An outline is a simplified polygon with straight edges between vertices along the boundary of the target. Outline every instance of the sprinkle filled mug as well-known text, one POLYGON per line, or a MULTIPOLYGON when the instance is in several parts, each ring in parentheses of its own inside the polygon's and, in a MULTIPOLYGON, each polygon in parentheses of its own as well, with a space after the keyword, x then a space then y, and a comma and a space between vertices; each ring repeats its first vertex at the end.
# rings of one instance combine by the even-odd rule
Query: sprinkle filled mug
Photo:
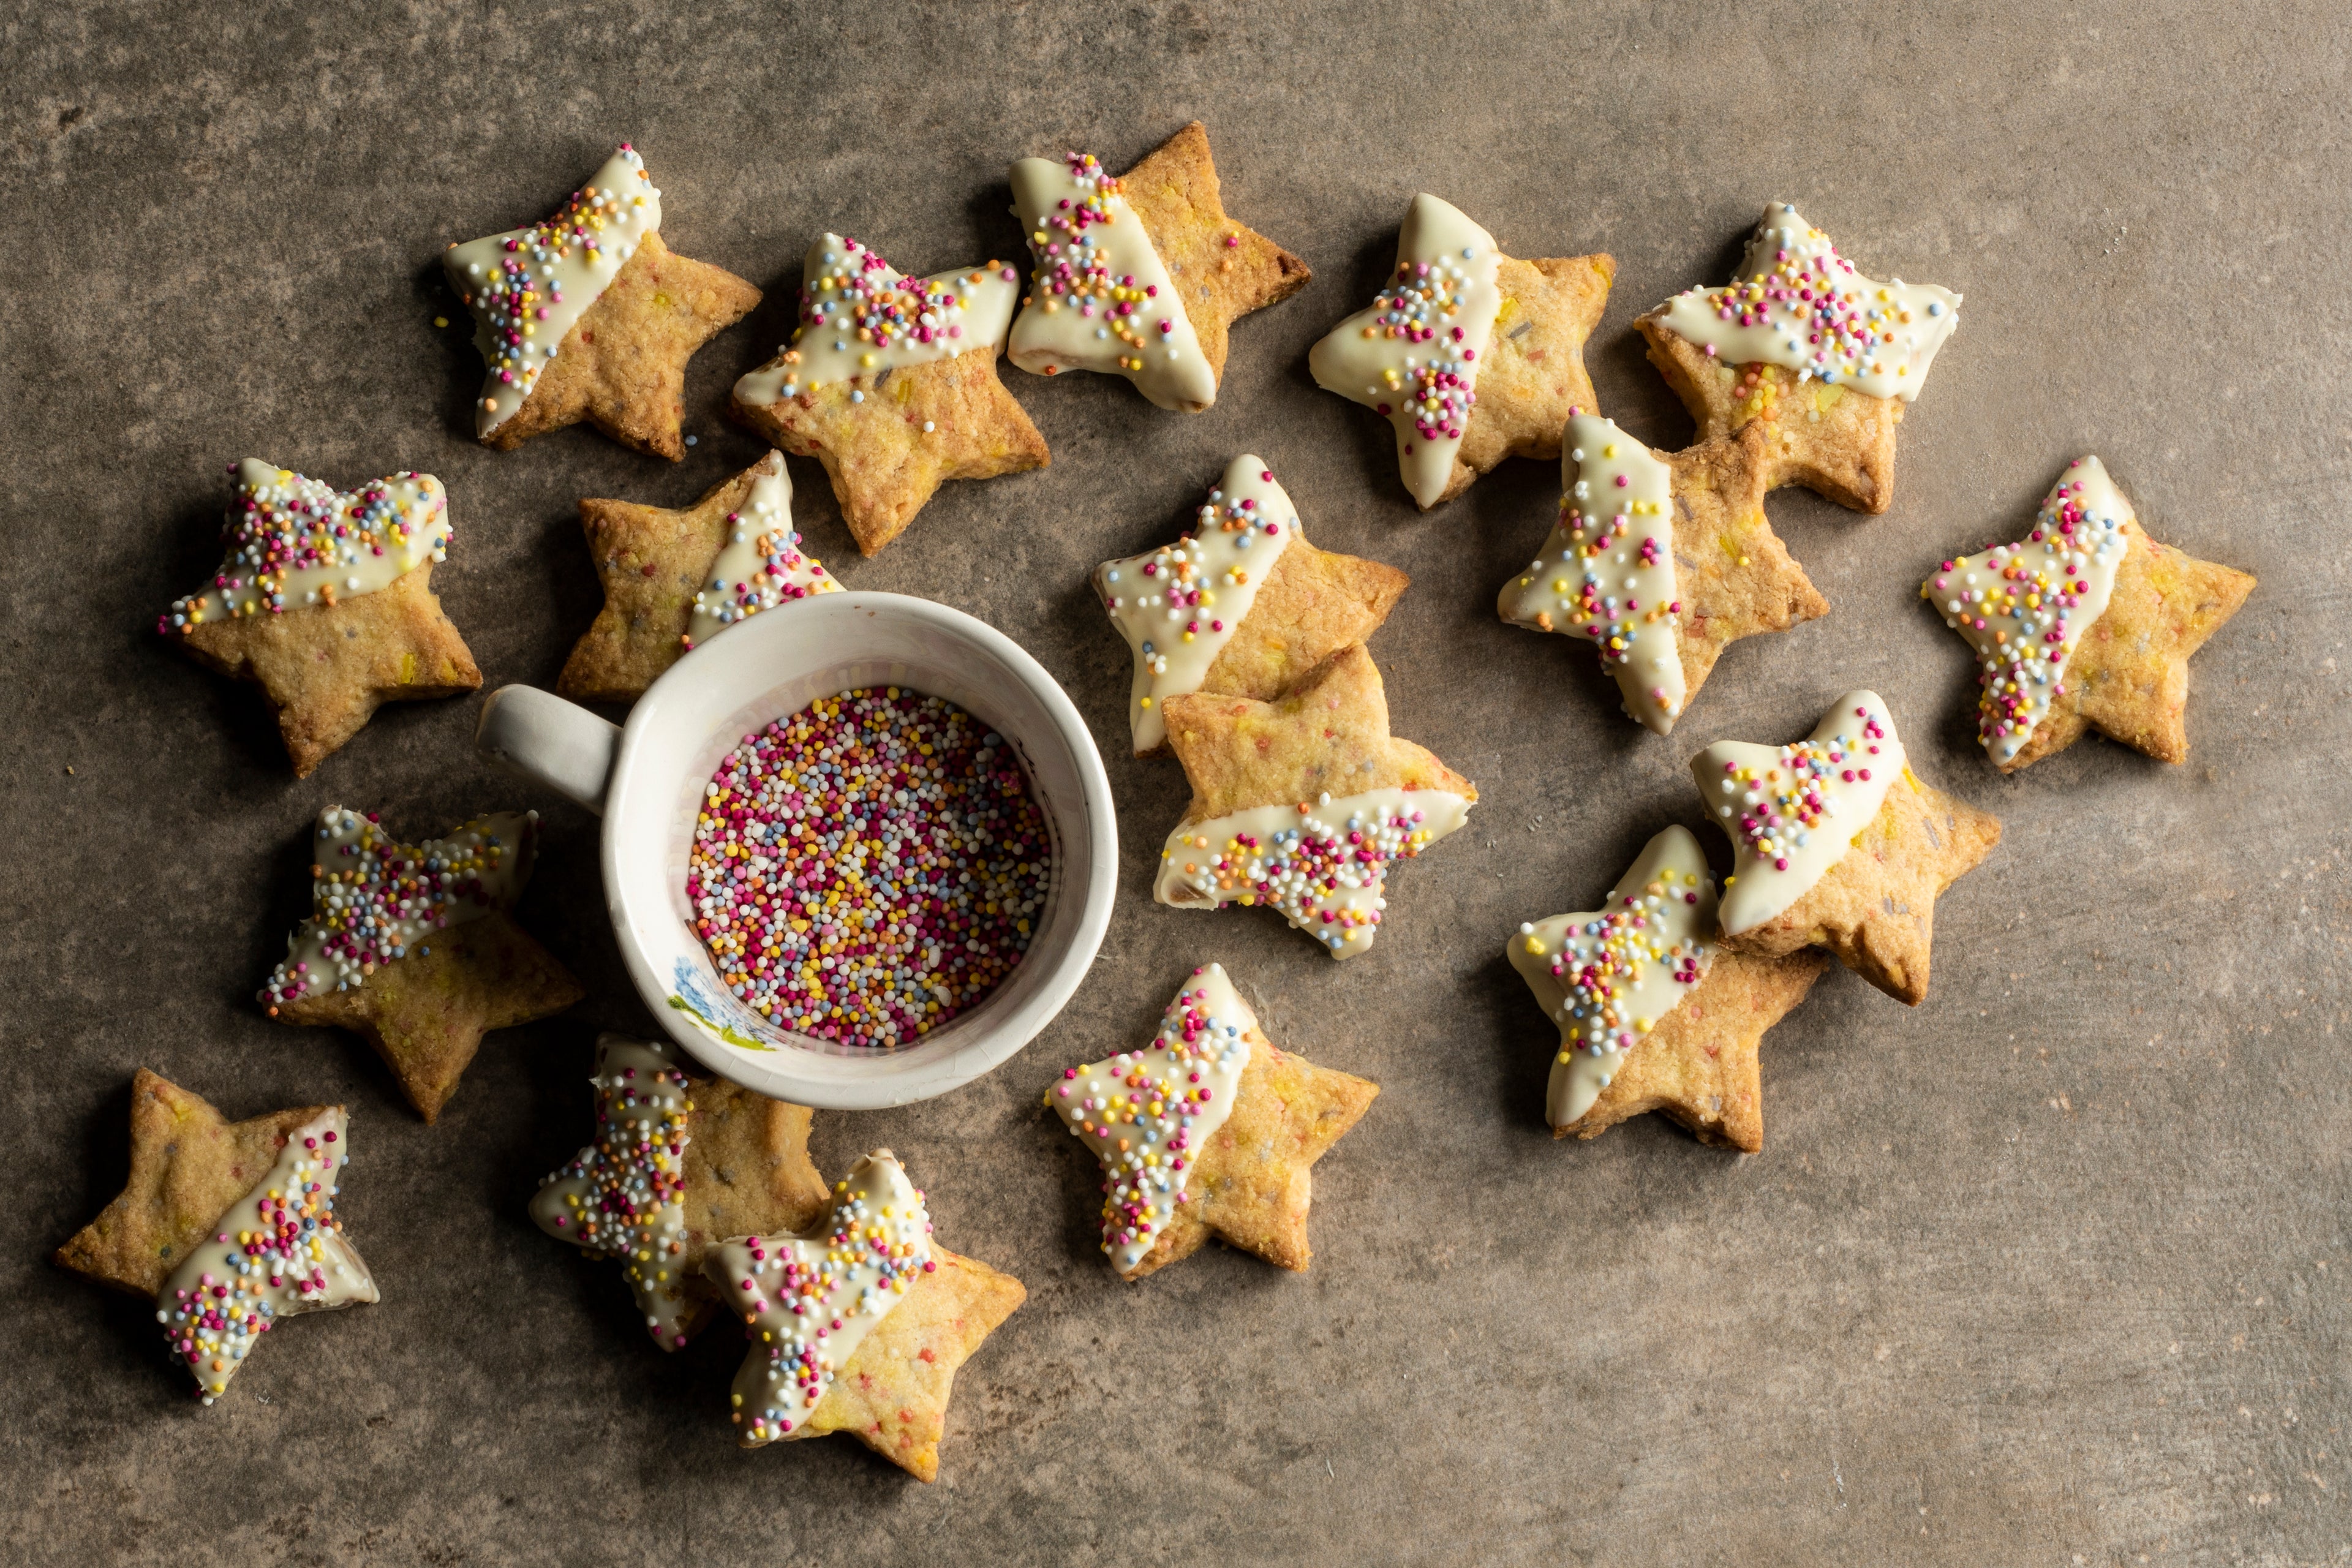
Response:
POLYGON ((1107 929, 1117 870, 1116 823, 1106 775, 1093 740, 1069 698, 1027 652, 983 622, 929 600, 872 592, 824 594, 745 620, 691 651, 646 690, 621 728, 544 690, 509 685, 489 696, 478 728, 477 749, 604 816, 602 863, 609 916, 631 981, 667 1031, 711 1071, 773 1098, 828 1109, 872 1109, 932 1098, 982 1077, 1017 1052, 1061 1010, 1084 977, 1107 929), (774 1022, 737 995, 714 963, 688 887, 697 830, 716 771, 750 737, 822 700, 872 687, 908 689, 962 708, 1007 745, 1041 816, 1053 867, 1019 962, 973 1006, 895 1048, 822 1039, 774 1022))

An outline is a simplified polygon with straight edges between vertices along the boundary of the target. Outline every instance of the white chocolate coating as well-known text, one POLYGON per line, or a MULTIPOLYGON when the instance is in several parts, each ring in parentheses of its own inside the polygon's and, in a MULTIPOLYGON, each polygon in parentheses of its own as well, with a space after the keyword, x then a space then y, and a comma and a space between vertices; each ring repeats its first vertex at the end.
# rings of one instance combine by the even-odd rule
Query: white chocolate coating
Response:
POLYGON ((1170 1005, 1150 1047, 1066 1072, 1045 1100, 1100 1160, 1106 1174, 1102 1247, 1120 1274, 1130 1274, 1142 1262, 1188 1197, 1187 1187, 1200 1151, 1230 1117, 1251 1048, 1247 1036, 1258 1029, 1257 1018, 1219 964, 1196 970, 1170 1005))
POLYGON ((332 604, 341 598, 382 590, 421 563, 444 560, 451 533, 445 489, 434 476, 402 471, 347 493, 271 463, 247 458, 238 466, 236 491, 225 521, 227 553, 206 588, 173 602, 158 630, 184 633, 205 623, 332 604))
POLYGON ((778 358, 739 379, 733 398, 751 406, 768 406, 824 385, 851 382, 856 402, 882 384, 891 371, 948 359, 973 349, 1001 347, 1005 342, 1019 289, 1018 269, 1002 265, 960 268, 910 280, 866 247, 829 231, 812 243, 805 258, 799 326, 778 358))
POLYGON ((1308 367, 1318 385, 1389 416, 1396 433, 1402 481, 1423 509, 1436 504, 1446 486, 1474 405, 1479 363, 1486 352, 1501 301, 1496 280, 1501 255, 1492 236, 1452 205, 1426 193, 1416 195, 1400 229, 1396 268, 1372 307, 1349 317, 1311 349, 1308 367))
POLYGON ((730 534, 713 563, 710 577, 697 593, 686 637, 687 648, 698 647, 725 628, 760 612, 815 594, 843 591, 821 563, 800 550, 801 538, 791 523, 792 484, 781 453, 770 452, 741 509, 730 517, 730 534))
POLYGON ((2047 494, 2027 539, 1950 562, 1923 584, 1922 594, 1972 646, 1979 662, 1979 740, 1994 760, 2005 763, 2023 749, 2056 699, 2066 695, 2065 671, 2083 638, 2106 610, 2135 521, 2133 510, 2095 455, 2077 458, 2047 494))
POLYGON ((746 1327, 751 1349, 733 1383, 731 1402, 747 1447, 806 1436, 808 1417, 866 1336, 900 1303, 919 1276, 932 1268, 929 1217, 922 1197, 887 1149, 864 1155, 835 1189, 833 1208, 809 1237, 743 1237, 709 1249, 705 1269, 746 1327))
POLYGON ((1938 286, 1876 282, 1858 273, 1821 230, 1811 227, 1790 204, 1771 203, 1750 243, 1737 280, 1727 288, 1689 289, 1668 303, 1664 325, 1727 364, 1772 363, 1828 384, 1848 386, 1871 395, 1908 400, 1916 396, 1939 348, 1955 330, 1961 296, 1938 286))
POLYGON ((530 1202, 531 1218, 548 1234, 597 1256, 620 1259, 649 1332, 665 1350, 681 1347, 696 1312, 678 1260, 688 1239, 682 1193, 691 1089, 667 1046, 608 1032, 599 1037, 593 1084, 598 1096, 596 1137, 565 1168, 551 1175, 530 1202))
POLYGON ((471 821, 446 838, 400 846, 367 815, 331 806, 320 814, 314 847, 314 911, 289 939, 288 952, 259 994, 266 1005, 323 991, 359 987, 382 964, 408 956, 411 947, 428 950, 434 933, 511 908, 528 879, 535 853, 538 813, 499 813, 471 821))
POLYGON ((1297 509, 1259 457, 1246 454, 1234 458, 1199 511, 1196 526, 1175 543, 1152 552, 1107 563, 1097 570, 1095 586, 1114 623, 1130 644, 1136 661, 1129 710, 1134 746, 1139 753, 1154 750, 1167 739, 1161 706, 1167 697, 1200 690, 1208 669, 1244 618, 1277 559, 1298 532, 1297 509))
POLYGON ((1118 185, 1091 154, 1072 154, 1061 163, 1034 157, 1017 161, 1009 174, 1014 205, 1034 259, 1031 294, 1012 329, 1007 358, 1023 370, 1049 374, 1077 369, 1125 375, 1159 407, 1195 413, 1213 405, 1218 385, 1165 264, 1118 185))
POLYGON ((1610 893, 1601 910, 1562 915, 1522 925, 1506 947, 1508 959, 1561 1034, 1548 1089, 1546 1116, 1554 1128, 1570 1126, 1587 1113, 1631 1053, 1698 985, 1714 959, 1717 896, 1698 840, 1679 825, 1656 834, 1610 893))
POLYGON ((488 436, 519 409, 581 315, 595 302, 646 236, 661 226, 660 195, 637 153, 625 144, 559 212, 540 224, 452 246, 443 259, 452 287, 477 315, 477 345, 486 363, 487 378, 477 407, 478 435, 488 436))
POLYGON ((1605 417, 1580 413, 1568 421, 1563 455, 1563 494, 1559 520, 1538 559, 1500 591, 1497 613, 1509 624, 1591 639, 1619 685, 1627 714, 1658 734, 1667 733, 1685 705, 1686 690, 1679 648, 1679 603, 1675 563, 1671 466, 1605 417))
POLYGON ((1692 775, 1711 816, 1733 841, 1736 863, 1719 910, 1724 935, 1738 935, 1781 914, 1839 862, 1882 806, 1887 789, 1906 766, 1906 754, 1882 698, 1860 689, 1840 697, 1807 740, 1778 747, 1735 742, 1717 742, 1691 760, 1692 775))
POLYGON ((1464 826, 1472 802, 1449 791, 1385 787, 1336 799, 1327 795, 1303 810, 1296 804, 1266 805, 1180 826, 1167 839, 1153 893, 1159 902, 1179 908, 1219 908, 1230 903, 1266 903, 1281 910, 1295 927, 1316 937, 1336 959, 1351 957, 1370 948, 1383 916, 1385 868, 1396 859, 1410 858, 1464 826))
POLYGON ((218 1219, 212 1237, 191 1249, 157 1294, 157 1317, 173 1352, 194 1373, 206 1405, 223 1392, 256 1341, 285 1317, 381 1300, 366 1265, 339 1229, 332 1208, 349 1149, 346 1113, 336 1106, 293 1131, 267 1176, 218 1219))

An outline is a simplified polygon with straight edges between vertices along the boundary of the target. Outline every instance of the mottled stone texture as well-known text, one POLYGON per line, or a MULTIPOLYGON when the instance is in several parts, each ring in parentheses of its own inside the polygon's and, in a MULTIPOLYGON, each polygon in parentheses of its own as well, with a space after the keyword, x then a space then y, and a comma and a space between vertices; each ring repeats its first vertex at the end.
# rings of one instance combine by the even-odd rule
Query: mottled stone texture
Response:
POLYGON ((1220 6, 267 6, 23 5, 0 23, 0 187, 12 229, 0 299, 9 724, 0 733, 0 1041, 9 1059, 0 1556, 12 1563, 2339 1563, 2352 1545, 2347 790, 2347 31, 2327 5, 1412 5, 1388 0, 1220 6), (1108 756, 1126 845, 1118 913, 1090 984, 1027 1053, 962 1093, 902 1112, 817 1118, 821 1164, 887 1143, 927 1185, 942 1241, 1019 1275, 1030 1300, 961 1373, 938 1486, 920 1487, 845 1438, 740 1454, 724 1416, 737 1345, 723 1327, 676 1358, 650 1350, 620 1281, 533 1231, 526 1197, 585 1134, 595 1029, 649 1026, 603 927, 593 819, 470 758, 477 698, 395 706, 299 784, 257 700, 159 647, 152 616, 212 566, 228 465, 251 453, 345 483, 413 466, 447 481, 457 539, 434 582, 491 684, 552 681, 599 601, 573 503, 587 495, 680 506, 759 454, 719 414, 730 383, 782 341, 808 235, 838 226, 919 272, 1016 252, 1006 163, 1079 145, 1122 167, 1195 115, 1209 125, 1230 210, 1316 268, 1302 295, 1239 324, 1217 407, 1174 417, 1108 377, 1004 375, 1052 444, 1050 469, 947 490, 879 560, 857 558, 815 465, 793 459, 808 543, 853 586, 928 594, 1006 629, 1066 684, 1108 756), (1656 446, 1689 431, 1630 323, 1676 289, 1722 279, 1767 199, 1792 198, 1865 268, 1964 289, 1964 321, 1902 434, 1893 510, 1871 520, 1790 490, 1769 507, 1832 613, 1733 648, 1671 740, 1627 723, 1589 653, 1499 624, 1493 596, 1549 531, 1556 476, 1513 461, 1435 515, 1415 514, 1378 420, 1310 384, 1307 347, 1372 289, 1412 194, 1453 199, 1522 257, 1612 252, 1621 270, 1590 361, 1604 408, 1656 446), (1933 995, 1915 1012, 1835 971, 1764 1045, 1765 1152, 1730 1158, 1653 1119, 1557 1145, 1540 1119, 1549 1033, 1499 952, 1517 921, 1591 904, 1660 826, 1699 820, 1682 763, 1709 740, 1801 735, 1835 692, 1865 683, 1888 696, 1926 779, 2005 820, 2003 844, 1940 902, 1933 995), (1375 643, 1397 726, 1479 782, 1475 826, 1400 875, 1379 947, 1341 969, 1265 915, 1176 913, 1149 904, 1147 870, 1188 792, 1173 765, 1127 758, 1128 656, 1085 585, 1095 563, 1166 539, 1237 449, 1268 458, 1320 543, 1407 568, 1415 584, 1375 643), (267 1023, 248 999, 303 907, 304 826, 326 803, 383 808, 408 832, 530 803, 548 813, 543 866, 520 916, 592 988, 572 1016, 491 1038, 436 1127, 424 1128, 361 1041, 267 1023), (1189 963, 1231 966, 1278 1043, 1382 1084, 1379 1103, 1316 1173, 1312 1272, 1296 1277, 1220 1248, 1129 1287, 1094 1251, 1094 1173, 1036 1099, 1057 1068, 1143 1038, 1189 963), (129 1081, 142 1063, 242 1115, 345 1100, 358 1157, 342 1205, 385 1300, 271 1336, 220 1407, 198 1408, 138 1302, 108 1299, 46 1261, 123 1179, 129 1081), (1939 557, 2013 535, 2069 458, 2103 455, 2158 539, 2262 576, 2253 601, 2196 659, 2186 767, 2092 742, 2004 781, 1974 748, 1968 653, 1915 595, 1939 557), (677 249, 760 282, 769 300, 692 362, 684 464, 645 459, 582 427, 496 455, 468 438, 478 365, 437 263, 443 246, 548 212, 625 137, 646 149, 677 249))

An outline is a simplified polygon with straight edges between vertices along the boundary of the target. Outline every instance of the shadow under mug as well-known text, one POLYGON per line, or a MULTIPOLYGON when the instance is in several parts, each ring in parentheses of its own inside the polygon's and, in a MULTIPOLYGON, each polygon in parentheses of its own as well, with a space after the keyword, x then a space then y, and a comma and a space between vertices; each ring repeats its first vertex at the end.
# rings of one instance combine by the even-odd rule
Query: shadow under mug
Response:
POLYGON ((1069 698, 1030 655, 996 629, 955 609, 908 595, 868 592, 823 595, 773 608, 728 628, 680 659, 639 698, 623 727, 537 688, 508 686, 490 694, 478 727, 476 748, 603 816, 601 864, 608 910, 624 963, 640 995, 668 1034, 711 1071, 765 1095, 822 1109, 869 1109, 908 1103, 956 1089, 1000 1066, 1052 1021, 1080 984, 1107 931, 1118 862, 1114 811, 1100 753, 1069 698), (695 929, 685 885, 692 835, 707 785, 724 756, 747 736, 825 696, 870 686, 901 686, 955 703, 1010 741, 1048 828, 1054 876, 1028 950, 1008 977, 975 1007, 899 1049, 836 1044, 779 1027, 728 992, 695 929))

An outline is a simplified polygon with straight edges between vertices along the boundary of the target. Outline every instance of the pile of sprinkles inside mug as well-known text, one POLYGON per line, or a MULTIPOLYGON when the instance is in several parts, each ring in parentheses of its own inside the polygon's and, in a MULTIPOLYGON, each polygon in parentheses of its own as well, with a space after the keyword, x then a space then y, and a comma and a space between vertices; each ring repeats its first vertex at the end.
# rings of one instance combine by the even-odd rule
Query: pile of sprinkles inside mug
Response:
POLYGON ((699 932, 730 991, 778 1027, 844 1045, 902 1047, 979 1004, 1010 975, 1029 946, 1052 881, 1052 854, 1044 819, 1007 742, 956 705, 902 687, 856 689, 821 700, 742 740, 708 784, 690 852, 687 886, 699 932))

